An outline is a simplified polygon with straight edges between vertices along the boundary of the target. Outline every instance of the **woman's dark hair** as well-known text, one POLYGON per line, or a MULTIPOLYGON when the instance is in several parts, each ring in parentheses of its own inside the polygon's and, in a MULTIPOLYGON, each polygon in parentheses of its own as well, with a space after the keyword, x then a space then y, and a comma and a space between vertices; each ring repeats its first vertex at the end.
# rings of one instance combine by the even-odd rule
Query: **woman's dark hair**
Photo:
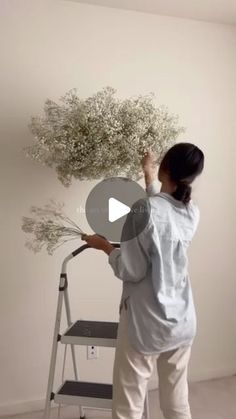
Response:
POLYGON ((179 143, 171 147, 164 156, 161 162, 159 171, 167 172, 169 175, 171 180, 177 184, 177 189, 171 194, 174 198, 186 204, 191 200, 191 193, 192 189, 190 185, 193 181, 202 171, 204 167, 204 154, 198 147, 193 144, 189 143, 179 143))

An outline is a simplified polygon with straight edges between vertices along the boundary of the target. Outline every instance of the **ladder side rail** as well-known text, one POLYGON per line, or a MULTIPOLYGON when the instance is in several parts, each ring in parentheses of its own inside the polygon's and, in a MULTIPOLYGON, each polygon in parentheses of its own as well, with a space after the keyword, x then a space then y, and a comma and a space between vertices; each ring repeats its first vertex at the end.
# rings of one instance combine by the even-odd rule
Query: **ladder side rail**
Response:
MULTIPOLYGON (((67 288, 64 292, 64 298, 66 313, 68 327, 72 325, 70 308, 68 292, 68 290, 67 288)), ((79 378, 76 361, 75 350, 74 346, 72 343, 70 346, 71 348, 71 350, 73 365, 75 377, 76 380, 79 380, 79 378)), ((82 415, 81 415, 82 417, 84 416, 82 415)))
POLYGON ((49 419, 50 415, 51 400, 53 399, 53 395, 52 391, 53 387, 55 373, 56 361, 58 345, 58 338, 60 329, 61 317, 63 301, 63 292, 66 282, 66 278, 65 276, 61 274, 60 279, 59 292, 57 306, 55 325, 54 329, 52 349, 50 362, 50 366, 49 373, 47 389, 45 406, 44 415, 44 419, 49 419))
MULTIPOLYGON (((66 288, 64 292, 64 300, 65 304, 66 314, 67 319, 68 327, 72 325, 70 308, 68 292, 68 288, 66 288)), ((72 360, 75 378, 78 382, 79 379, 79 377, 78 370, 76 360, 75 348, 73 344, 70 345, 71 349, 72 360)), ((80 418, 84 418, 85 417, 84 410, 82 406, 79 406, 80 414, 80 418)))
MULTIPOLYGON (((68 292, 68 279, 64 291, 64 299, 66 314, 68 328, 72 325, 71 314, 69 299, 68 292)), ((78 370, 76 360, 75 348, 73 344, 71 344, 70 347, 71 349, 72 361, 74 372, 75 378, 78 382, 79 377, 78 370)), ((72 254, 67 258, 63 261, 62 268, 62 272, 61 274, 66 276, 66 280, 67 278, 67 266, 68 262, 75 256, 72 254)), ((84 410, 82 406, 79 406, 80 415, 80 419, 85 417, 84 410)), ((80 252, 86 249, 88 247, 85 245, 80 248, 80 252)))

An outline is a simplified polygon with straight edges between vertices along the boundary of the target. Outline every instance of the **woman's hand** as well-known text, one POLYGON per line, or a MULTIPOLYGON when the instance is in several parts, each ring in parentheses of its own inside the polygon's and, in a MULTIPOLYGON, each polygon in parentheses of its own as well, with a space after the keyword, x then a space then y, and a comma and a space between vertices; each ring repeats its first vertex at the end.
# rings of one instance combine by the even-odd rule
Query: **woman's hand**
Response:
POLYGON ((157 172, 156 159, 154 153, 150 150, 146 152, 141 162, 145 178, 146 187, 148 187, 153 181, 157 179, 157 172))
POLYGON ((82 236, 82 240, 86 241, 89 246, 93 248, 98 250, 102 250, 109 255, 114 248, 109 242, 109 241, 101 236, 95 234, 93 235, 84 235, 82 236))
POLYGON ((155 157, 154 153, 150 150, 146 152, 141 162, 144 173, 153 171, 155 170, 156 172, 156 166, 155 157))

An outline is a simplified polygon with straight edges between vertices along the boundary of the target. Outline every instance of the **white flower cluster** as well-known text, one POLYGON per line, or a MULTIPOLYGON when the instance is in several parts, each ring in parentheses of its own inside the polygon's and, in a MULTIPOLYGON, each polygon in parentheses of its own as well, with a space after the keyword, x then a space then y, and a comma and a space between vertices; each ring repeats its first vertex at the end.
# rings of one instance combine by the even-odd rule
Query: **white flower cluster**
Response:
POLYGON ((26 234, 31 234, 31 238, 26 241, 26 247, 35 252, 40 252, 45 245, 48 252, 51 256, 58 247, 67 242, 73 240, 80 238, 84 234, 80 227, 65 214, 63 210, 64 205, 51 200, 50 204, 46 204, 43 208, 32 206, 31 209, 31 213, 34 217, 23 217, 22 229, 26 234))
POLYGON ((178 117, 169 114, 167 108, 155 106, 153 95, 139 96, 121 101, 114 96, 116 92, 112 87, 108 87, 86 99, 79 99, 75 89, 70 91, 61 98, 60 105, 48 99, 45 104, 43 117, 32 117, 30 128, 35 138, 36 143, 27 149, 29 155, 36 160, 51 167, 55 167, 59 178, 65 186, 69 186, 73 177, 77 179, 95 179, 120 175, 138 179, 141 175, 141 168, 140 161, 145 151, 151 148, 158 157, 157 164, 170 146, 174 144, 175 140, 183 129, 178 126, 178 117))

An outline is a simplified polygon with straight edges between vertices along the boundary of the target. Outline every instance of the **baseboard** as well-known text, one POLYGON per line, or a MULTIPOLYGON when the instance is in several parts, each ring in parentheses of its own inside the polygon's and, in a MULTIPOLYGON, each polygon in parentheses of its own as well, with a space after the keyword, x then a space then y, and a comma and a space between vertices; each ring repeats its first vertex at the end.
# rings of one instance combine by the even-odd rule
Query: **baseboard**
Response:
POLYGON ((202 371, 201 370, 195 371, 191 371, 191 373, 189 377, 189 381, 191 382, 195 382, 211 380, 216 379, 233 376, 236 375, 236 367, 234 368, 231 367, 227 368, 219 368, 216 370, 206 370, 206 369, 202 371))
POLYGON ((1 404, 0 407, 0 417, 4 416, 9 416, 19 414, 28 413, 38 411, 42 411, 44 408, 45 402, 44 398, 39 400, 20 401, 6 404, 1 404))
MULTIPOLYGON (((234 369, 230 368, 225 368, 214 370, 208 370, 200 371, 202 370, 195 371, 191 371, 190 375, 189 376, 189 382, 195 382, 206 381, 216 379, 233 376, 236 375, 236 368, 234 369)), ((148 383, 148 387, 149 391, 155 390, 158 389, 158 379, 154 377, 152 377, 148 383)))
MULTIPOLYGON (((21 401, 15 402, 11 402, 4 404, 0 404, 0 417, 4 416, 4 417, 18 414, 27 413, 38 411, 43 411, 45 403, 45 399, 38 399, 36 400, 21 401)), ((190 377, 190 381, 193 382, 199 381, 203 381, 231 376, 236 375, 236 369, 234 372, 231 368, 225 369, 221 368, 223 369, 213 370, 192 372, 190 377)), ((149 391, 156 390, 158 387, 158 383, 156 379, 152 378, 149 382, 148 387, 149 391)))

